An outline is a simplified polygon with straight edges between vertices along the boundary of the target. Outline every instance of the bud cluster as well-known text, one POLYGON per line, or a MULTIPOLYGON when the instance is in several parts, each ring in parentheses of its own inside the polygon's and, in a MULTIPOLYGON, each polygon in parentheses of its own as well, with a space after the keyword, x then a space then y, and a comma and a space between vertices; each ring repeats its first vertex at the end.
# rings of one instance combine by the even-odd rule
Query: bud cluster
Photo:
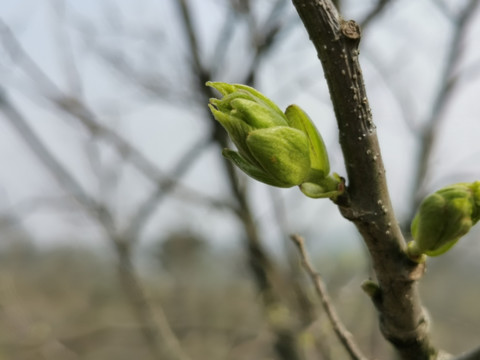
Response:
POLYGON ((227 149, 223 150, 223 155, 248 175, 257 180, 269 185, 286 188, 298 185, 305 195, 315 198, 327 197, 334 198, 343 191, 344 183, 337 174, 329 175, 330 170, 328 156, 323 140, 308 115, 299 107, 295 105, 289 106, 284 113, 272 101, 256 90, 245 85, 231 84, 219 82, 207 82, 207 85, 217 90, 224 97, 220 99, 211 98, 209 107, 216 120, 225 128, 238 151, 227 149))
POLYGON ((423 200, 416 215, 411 224, 411 230, 414 240, 408 244, 408 254, 413 258, 422 258, 424 254, 430 256, 437 256, 446 252, 480 220, 480 180, 472 183, 459 183, 445 187, 430 195, 423 200))

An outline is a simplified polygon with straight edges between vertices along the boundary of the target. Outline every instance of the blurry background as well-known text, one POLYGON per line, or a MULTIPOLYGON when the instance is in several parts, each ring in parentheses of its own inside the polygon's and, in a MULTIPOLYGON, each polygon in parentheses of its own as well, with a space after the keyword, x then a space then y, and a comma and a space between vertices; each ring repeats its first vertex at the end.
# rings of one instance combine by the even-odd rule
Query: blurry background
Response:
MULTIPOLYGON (((379 359, 391 358, 390 347, 379 334, 376 313, 359 285, 371 275, 368 256, 354 227, 341 217, 331 201, 307 199, 296 189, 274 189, 246 178, 221 158, 221 149, 230 145, 225 133, 207 113, 208 98, 216 95, 203 85, 209 80, 251 84, 284 108, 294 102, 307 111, 322 134, 329 150, 332 171, 345 175, 335 121, 320 62, 291 3, 286 0, 102 0, 25 0, 0 2, 0 300, 0 359, 341 359, 346 358, 301 268, 288 234, 297 233, 304 236, 315 265, 324 278, 344 323, 357 337, 365 353, 379 359)), ((335 1, 346 19, 354 19, 362 25, 361 61, 396 214, 406 233, 418 203, 427 194, 449 183, 480 180, 480 101, 479 0, 335 1)), ((478 226, 449 253, 430 261, 420 287, 431 317, 434 342, 454 354, 478 345, 478 329, 480 325, 479 232, 478 226)))

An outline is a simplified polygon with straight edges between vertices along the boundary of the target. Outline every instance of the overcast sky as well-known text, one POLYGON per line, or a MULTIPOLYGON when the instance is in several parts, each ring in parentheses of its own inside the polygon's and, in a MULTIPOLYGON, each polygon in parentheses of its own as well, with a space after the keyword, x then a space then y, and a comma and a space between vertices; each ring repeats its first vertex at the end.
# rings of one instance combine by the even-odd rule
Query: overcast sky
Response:
MULTIPOLYGON (((127 138, 163 170, 168 173, 193 142, 200 140, 208 133, 209 126, 198 118, 198 109, 159 101, 142 95, 98 59, 97 49, 117 48, 119 39, 126 40, 126 35, 112 32, 119 15, 132 32, 125 52, 142 48, 142 36, 152 36, 164 53, 145 54, 148 63, 137 63, 138 68, 169 64, 173 66, 182 56, 181 35, 171 1, 116 1, 114 7, 121 15, 109 13, 112 1, 67 1, 63 19, 53 8, 54 1, 0 1, 0 17, 10 27, 28 53, 62 90, 73 93, 77 92, 68 63, 61 48, 65 33, 78 70, 82 77, 83 97, 88 104, 102 115, 100 120, 127 138), (89 24, 100 30, 105 29, 105 34, 89 33, 89 24)), ((364 33, 361 50, 361 62, 382 149, 395 211, 402 217, 407 211, 405 200, 412 189, 412 169, 418 149, 415 135, 403 117, 408 116, 410 125, 420 126, 427 117, 446 55, 451 34, 451 22, 429 1, 403 0, 394 5, 364 33), (402 95, 406 110, 399 107, 396 90, 402 95)), ((151 184, 128 166, 121 168, 122 175, 116 189, 104 188, 93 175, 96 161, 106 168, 113 168, 122 160, 110 147, 89 141, 89 136, 76 122, 54 110, 41 96, 42 92, 22 70, 21 65, 0 50, 0 73, 2 85, 40 137, 89 192, 115 205, 118 217, 128 219, 136 205, 153 190, 151 184)), ((79 241, 97 244, 99 237, 98 230, 78 206, 55 201, 66 195, 0 113, 0 202, 0 213, 15 212, 39 243, 79 241)), ((258 87, 282 107, 295 103, 303 107, 315 121, 326 141, 333 171, 344 174, 336 127, 324 82, 309 80, 323 77, 315 52, 303 28, 298 26, 263 64, 258 87), (303 82, 291 82, 299 73, 305 76, 303 82)), ((458 71, 475 63, 478 71, 469 73, 449 106, 432 162, 433 177, 429 186, 431 190, 452 182, 480 180, 480 104, 479 47, 470 45, 466 49, 458 71)), ((215 244, 222 245, 241 229, 231 214, 204 206, 191 206, 173 197, 162 204, 142 235, 146 241, 179 227, 186 227, 205 235, 215 244)), ((281 190, 274 189, 273 193, 284 201, 288 210, 290 231, 298 231, 314 236, 318 230, 313 227, 320 217, 325 227, 321 233, 325 246, 343 245, 358 248, 358 236, 350 224, 346 225, 333 204, 326 200, 307 199, 297 189, 281 190)), ((182 183, 216 198, 227 198, 228 192, 217 146, 210 146, 182 179, 182 183)), ((272 228, 272 191, 262 184, 252 182, 251 196, 257 206, 255 211, 264 234, 271 240, 279 236, 278 229, 272 228)), ((201 44, 208 50, 212 28, 221 22, 222 13, 213 11, 216 1, 196 1, 196 15, 201 44)), ((466 38, 476 45, 480 34, 480 17, 478 13, 466 38)), ((364 2, 350 1, 357 6, 346 7, 348 18, 362 17, 364 2)), ((454 8, 463 2, 449 1, 454 8)))

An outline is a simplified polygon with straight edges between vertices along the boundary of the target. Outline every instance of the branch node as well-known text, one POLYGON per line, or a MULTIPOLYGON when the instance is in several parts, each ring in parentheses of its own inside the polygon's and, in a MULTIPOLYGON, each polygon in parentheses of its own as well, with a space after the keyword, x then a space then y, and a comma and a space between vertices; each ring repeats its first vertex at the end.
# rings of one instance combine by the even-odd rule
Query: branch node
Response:
POLYGON ((371 298, 375 306, 379 306, 381 302, 382 295, 382 291, 379 285, 375 282, 371 280, 365 280, 361 285, 362 290, 371 298))
POLYGON ((351 20, 347 21, 342 21, 341 24, 341 31, 343 35, 347 38, 356 42, 359 43, 361 35, 361 32, 360 27, 354 20, 351 20))

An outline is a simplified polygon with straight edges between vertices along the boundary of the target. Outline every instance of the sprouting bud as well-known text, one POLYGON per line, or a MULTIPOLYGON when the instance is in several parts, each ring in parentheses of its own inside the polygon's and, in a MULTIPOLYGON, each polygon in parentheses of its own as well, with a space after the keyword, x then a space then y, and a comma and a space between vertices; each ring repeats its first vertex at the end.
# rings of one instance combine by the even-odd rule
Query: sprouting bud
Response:
POLYGON ((314 197, 335 197, 343 191, 343 183, 338 176, 329 176, 329 164, 328 157, 323 140, 307 114, 296 105, 289 106, 284 114, 272 101, 256 90, 245 85, 231 84, 219 82, 207 82, 207 86, 213 87, 224 97, 220 99, 211 98, 209 107, 216 120, 224 127, 238 151, 227 149, 223 150, 223 155, 248 175, 257 180, 269 185, 286 188, 298 185, 307 196, 314 197))
POLYGON ((480 180, 472 183, 461 183, 448 186, 430 195, 423 200, 416 215, 411 224, 411 231, 414 240, 408 244, 408 253, 411 258, 416 259, 420 259, 424 258, 423 254, 430 256, 437 256, 446 252, 480 220, 480 180))

